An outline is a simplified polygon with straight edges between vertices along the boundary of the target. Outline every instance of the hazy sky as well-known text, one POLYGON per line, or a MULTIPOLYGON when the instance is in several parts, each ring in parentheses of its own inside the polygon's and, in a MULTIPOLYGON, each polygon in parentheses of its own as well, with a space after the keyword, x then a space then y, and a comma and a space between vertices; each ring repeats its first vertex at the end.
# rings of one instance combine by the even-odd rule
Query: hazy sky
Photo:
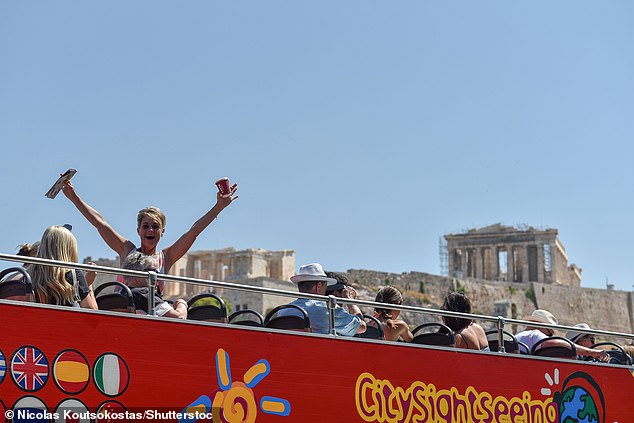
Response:
POLYGON ((316 260, 332 271, 360 268, 394 272, 417 271, 440 273, 438 243, 441 235, 496 223, 557 228, 570 260, 583 269, 582 287, 605 287, 606 279, 620 290, 632 290, 634 182, 634 1, 556 1, 397 1, 113 1, 55 1, 0 1, 0 133, 5 204, 1 209, 0 252, 15 253, 17 244, 38 240, 46 226, 72 222, 82 256, 115 257, 98 235, 62 195, 53 201, 43 197, 57 175, 71 166, 79 171, 73 181, 83 199, 100 211, 119 232, 137 242, 135 212, 146 205, 159 205, 169 218, 163 247, 168 246, 215 202, 214 180, 224 175, 239 183, 239 197, 197 241, 193 249, 238 248, 295 249, 298 265, 316 260))

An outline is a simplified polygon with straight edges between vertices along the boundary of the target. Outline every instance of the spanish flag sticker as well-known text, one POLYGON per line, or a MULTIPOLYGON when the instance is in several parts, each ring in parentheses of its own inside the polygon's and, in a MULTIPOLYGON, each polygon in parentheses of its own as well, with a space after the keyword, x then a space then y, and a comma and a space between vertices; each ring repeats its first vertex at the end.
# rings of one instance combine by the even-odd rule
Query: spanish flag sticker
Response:
POLYGON ((53 374, 56 385, 65 393, 73 395, 81 392, 87 387, 90 377, 90 370, 89 365, 85 357, 80 352, 70 349, 60 352, 53 363, 53 374))

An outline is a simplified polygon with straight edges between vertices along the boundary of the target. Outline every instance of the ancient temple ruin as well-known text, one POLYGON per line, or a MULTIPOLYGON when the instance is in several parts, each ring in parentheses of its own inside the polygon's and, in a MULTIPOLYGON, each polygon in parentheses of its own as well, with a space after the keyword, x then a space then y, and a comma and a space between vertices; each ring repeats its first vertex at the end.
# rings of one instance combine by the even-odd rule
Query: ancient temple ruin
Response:
POLYGON ((239 280, 258 277, 268 277, 280 280, 289 280, 295 270, 295 252, 291 250, 272 251, 261 249, 253 249, 237 250, 232 247, 223 249, 213 250, 190 251, 173 266, 170 273, 179 276, 184 276, 202 279, 212 279, 218 281, 224 281, 239 280))
POLYGON ((445 235, 447 254, 447 265, 448 275, 457 278, 471 278, 515 282, 543 282, 575 287, 579 287, 581 280, 581 269, 574 264, 568 265, 568 257, 555 229, 540 230, 532 227, 523 228, 504 226, 499 223, 478 229, 471 229, 464 233, 445 235))
MULTIPOLYGON (((232 247, 226 249, 190 251, 173 265, 169 273, 176 276, 184 276, 200 279, 231 282, 247 283, 259 278, 276 281, 289 281, 295 270, 295 250, 287 250, 273 251, 261 249, 253 249, 237 250, 232 247)), ((168 284, 165 294, 169 296, 187 296, 202 292, 204 288, 191 285, 173 284, 168 284)))

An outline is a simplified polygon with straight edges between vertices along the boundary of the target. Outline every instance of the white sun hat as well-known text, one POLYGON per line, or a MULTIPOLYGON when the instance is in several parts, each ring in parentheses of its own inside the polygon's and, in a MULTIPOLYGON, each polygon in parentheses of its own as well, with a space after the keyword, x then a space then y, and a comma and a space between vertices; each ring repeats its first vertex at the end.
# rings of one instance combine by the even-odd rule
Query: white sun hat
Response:
POLYGON ((293 283, 297 283, 307 281, 320 281, 327 282, 327 286, 335 285, 337 283, 336 279, 330 278, 327 277, 322 267, 319 263, 310 263, 312 264, 307 264, 300 267, 296 275, 292 276, 290 278, 293 283))

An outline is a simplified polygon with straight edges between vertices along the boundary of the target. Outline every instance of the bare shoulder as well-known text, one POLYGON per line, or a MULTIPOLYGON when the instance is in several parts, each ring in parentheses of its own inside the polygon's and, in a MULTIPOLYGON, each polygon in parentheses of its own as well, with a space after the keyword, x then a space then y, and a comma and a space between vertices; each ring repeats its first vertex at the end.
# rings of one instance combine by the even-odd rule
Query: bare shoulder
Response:
POLYGON ((479 335, 483 335, 486 336, 486 334, 482 326, 477 323, 472 323, 471 327, 475 334, 479 335))

